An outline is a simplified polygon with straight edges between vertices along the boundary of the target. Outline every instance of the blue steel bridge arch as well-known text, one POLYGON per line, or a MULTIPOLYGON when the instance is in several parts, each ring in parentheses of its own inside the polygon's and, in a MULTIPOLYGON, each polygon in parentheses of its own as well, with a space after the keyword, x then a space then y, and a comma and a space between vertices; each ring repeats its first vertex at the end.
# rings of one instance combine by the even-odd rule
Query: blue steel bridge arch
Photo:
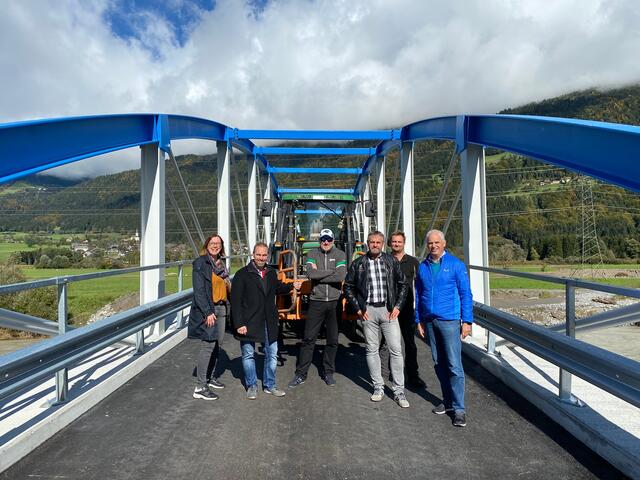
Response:
POLYGON ((339 190, 360 194, 376 158, 407 142, 436 139, 455 141, 457 151, 462 151, 469 143, 513 152, 593 177, 638 192, 640 188, 640 126, 560 118, 511 115, 463 115, 426 119, 392 130, 339 131, 309 130, 244 130, 230 127, 208 119, 171 114, 116 114, 110 115, 56 118, 0 124, 0 184, 62 165, 110 152, 148 144, 158 144, 160 149, 170 152, 172 140, 197 139, 226 142, 259 160, 271 178, 276 195, 287 190, 278 188, 275 176, 279 173, 300 174, 339 174, 356 176, 353 188, 339 190), (268 155, 360 155, 366 158, 361 168, 293 168, 273 167, 267 162, 268 155), (351 148, 259 147, 252 140, 379 140, 377 146, 369 148, 351 148))

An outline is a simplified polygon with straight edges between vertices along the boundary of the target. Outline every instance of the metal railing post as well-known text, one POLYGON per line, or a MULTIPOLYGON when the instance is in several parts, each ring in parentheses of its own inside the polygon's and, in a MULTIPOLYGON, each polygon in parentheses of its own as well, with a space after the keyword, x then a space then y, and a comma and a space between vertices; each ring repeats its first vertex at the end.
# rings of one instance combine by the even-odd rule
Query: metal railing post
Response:
MULTIPOLYGON (((68 284, 66 279, 61 279, 61 282, 57 284, 58 302, 58 329, 59 335, 63 335, 67 330, 67 319, 68 315, 67 292, 68 284)), ((56 405, 66 402, 68 398, 68 368, 63 368, 55 373, 56 398, 51 405, 56 405)))
POLYGON ((145 343, 144 328, 136 333, 135 350, 134 355, 136 355, 143 354, 145 349, 145 343))
MULTIPOLYGON (((495 355, 496 353, 496 334, 487 328, 486 333, 486 349, 488 354, 495 355)), ((483 282, 485 302, 486 306, 491 304, 490 285, 490 277, 489 272, 485 271, 483 273, 483 282)), ((488 259, 488 253, 487 256, 488 259)))
POLYGON ((487 345, 486 349, 488 354, 495 355, 496 353, 495 349, 496 347, 496 334, 487 329, 486 340, 486 345, 487 345))
MULTIPOLYGON (((183 289, 183 264, 178 265, 178 292, 181 292, 183 289)), ((177 329, 179 329, 183 327, 184 318, 183 317, 183 310, 179 310, 177 313, 176 323, 177 325, 177 329)))
MULTIPOLYGON (((568 280, 565 284, 565 302, 566 306, 565 313, 565 333, 568 337, 575 338, 575 285, 568 280)), ((559 370, 559 397, 561 401, 568 403, 575 404, 579 403, 576 398, 572 396, 572 389, 571 385, 572 381, 572 374, 561 368, 559 370)))

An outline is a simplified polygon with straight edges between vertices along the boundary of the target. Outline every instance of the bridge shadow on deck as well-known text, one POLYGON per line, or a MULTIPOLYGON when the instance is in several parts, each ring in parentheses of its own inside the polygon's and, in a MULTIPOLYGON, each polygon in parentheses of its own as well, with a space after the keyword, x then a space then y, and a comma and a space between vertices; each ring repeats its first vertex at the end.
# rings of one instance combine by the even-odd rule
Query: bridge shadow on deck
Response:
MULTIPOLYGON (((231 359, 221 380, 227 385, 216 402, 192 399, 194 380, 191 375, 198 348, 197 342, 185 341, 13 467, 0 474, 0 478, 26 478, 32 476, 48 478, 117 479, 149 478, 153 479, 328 478, 353 479, 386 478, 412 479, 489 478, 624 478, 618 472, 481 367, 465 359, 468 427, 454 428, 449 417, 432 415, 431 407, 439 401, 440 391, 433 370, 428 346, 418 341, 419 365, 428 390, 406 391, 412 408, 400 409, 388 395, 380 404, 369 401, 371 390, 363 346, 340 337, 335 388, 327 387, 320 378, 321 350, 318 345, 307 382, 280 399, 259 392, 257 401, 247 401, 243 387, 239 343, 227 335, 224 347, 231 359)), ((297 340, 285 340, 284 365, 278 368, 278 385, 283 388, 294 374, 297 340)), ((261 379, 261 358, 259 354, 258 375, 261 379)))

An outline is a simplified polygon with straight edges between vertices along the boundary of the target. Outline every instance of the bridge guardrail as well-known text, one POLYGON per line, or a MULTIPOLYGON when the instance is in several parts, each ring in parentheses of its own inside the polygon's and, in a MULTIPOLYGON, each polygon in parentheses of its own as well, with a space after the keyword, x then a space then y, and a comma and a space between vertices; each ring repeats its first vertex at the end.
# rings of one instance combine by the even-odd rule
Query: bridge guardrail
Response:
MULTIPOLYGON (((575 312, 575 288, 581 288, 626 296, 640 299, 640 290, 631 288, 614 286, 565 277, 558 277, 479 266, 469 265, 470 269, 531 279, 564 285, 566 306, 565 317, 565 335, 555 331, 531 323, 518 317, 483 304, 474 302, 474 314, 479 324, 490 332, 489 336, 497 335, 560 367, 559 398, 568 403, 577 403, 571 393, 571 375, 574 374, 588 382, 640 408, 640 366, 638 362, 579 340, 575 338, 576 321, 575 312)), ((487 352, 494 354, 495 338, 487 340, 487 352)))
POLYGON ((0 358, 0 400, 45 378, 71 366, 94 353, 114 343, 140 331, 152 324, 187 307, 191 300, 192 290, 185 290, 98 321, 94 323, 46 340, 32 346, 7 354, 0 358))
POLYGON ((640 408, 640 370, 638 362, 598 347, 530 323, 515 316, 483 304, 475 303, 474 308, 474 316, 479 324, 498 335, 571 373, 640 408))
MULTIPOLYGON (((0 294, 9 293, 50 286, 58 286, 58 337, 44 341, 37 345, 0 357, 0 400, 54 373, 56 381, 56 404, 66 401, 68 393, 68 380, 67 367, 98 350, 134 334, 136 335, 136 353, 142 353, 144 349, 144 328, 153 324, 172 314, 177 312, 177 329, 184 327, 183 309, 187 307, 192 295, 191 290, 183 292, 183 268, 193 261, 187 260, 154 265, 128 268, 57 277, 46 279, 0 286, 0 294), (121 313, 87 326, 68 331, 67 287, 69 283, 175 266, 178 266, 178 293, 121 313), (133 315, 150 315, 151 320, 129 325, 126 320, 128 311, 133 315), (18 354, 23 351, 34 353, 38 359, 38 365, 30 363, 18 354), (180 306, 171 306, 176 294, 181 300, 180 306), (150 308, 155 309, 163 305, 170 309, 155 313, 150 308), (79 340, 77 345, 73 343, 73 339, 83 339, 88 336, 93 340, 86 342, 79 340), (71 342, 71 352, 60 345, 68 345, 67 341, 71 342), (92 327, 98 324, 103 325, 99 330, 92 327), (117 332, 109 330, 115 324, 117 332), (18 358, 23 358, 16 364, 12 363, 18 358), (114 324, 110 322, 103 323, 107 320, 113 320, 114 324), (17 371, 17 365, 23 365, 17 371)), ((29 327, 42 328, 43 321, 48 328, 48 320, 22 315, 13 315, 6 327, 11 328, 19 328, 20 321, 35 323, 29 327)), ((226 259, 246 258, 246 255, 228 255, 226 259)))
POLYGON ((507 275, 517 277, 527 278, 546 282, 573 286, 575 288, 581 288, 626 296, 640 299, 640 290, 632 288, 608 285, 595 282, 591 282, 573 278, 561 277, 502 269, 472 265, 468 265, 469 269, 507 275))
POLYGON ((139 272, 161 268, 168 268, 177 266, 181 272, 183 266, 191 263, 191 259, 187 261, 178 261, 155 265, 108 270, 75 275, 53 277, 48 279, 24 282, 0 286, 0 294, 8 293, 12 293, 24 290, 49 286, 57 286, 65 283, 69 283, 111 276, 123 275, 123 274, 139 272))

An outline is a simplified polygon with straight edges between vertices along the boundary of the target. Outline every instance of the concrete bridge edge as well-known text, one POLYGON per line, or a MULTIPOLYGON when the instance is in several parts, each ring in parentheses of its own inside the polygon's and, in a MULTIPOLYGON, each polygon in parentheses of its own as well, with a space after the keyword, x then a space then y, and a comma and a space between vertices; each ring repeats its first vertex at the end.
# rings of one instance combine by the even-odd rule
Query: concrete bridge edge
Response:
POLYGON ((528 379, 498 355, 488 354, 483 346, 474 338, 467 342, 463 342, 463 353, 487 370, 521 396, 538 408, 555 422, 626 475, 634 479, 640 479, 640 458, 612 441, 606 434, 606 429, 599 429, 597 424, 586 421, 585 417, 594 412, 587 406, 582 408, 561 402, 558 397, 548 390, 528 379))

